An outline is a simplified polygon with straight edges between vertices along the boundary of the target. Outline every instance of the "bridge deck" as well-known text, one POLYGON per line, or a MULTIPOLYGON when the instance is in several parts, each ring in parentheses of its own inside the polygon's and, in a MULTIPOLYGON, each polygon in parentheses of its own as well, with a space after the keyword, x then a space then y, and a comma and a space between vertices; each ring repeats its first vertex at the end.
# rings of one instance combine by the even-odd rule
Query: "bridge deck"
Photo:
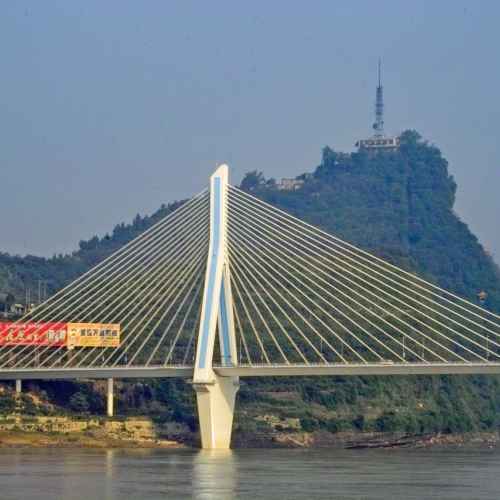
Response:
MULTIPOLYGON (((431 375, 454 374, 468 375, 477 374, 500 374, 500 363, 373 363, 369 364, 327 364, 263 365, 214 366, 215 373, 221 376, 255 377, 262 376, 336 376, 373 375, 431 375)), ((193 374, 193 366, 178 365, 180 366, 121 367, 99 368, 70 368, 48 369, 40 368, 18 369, 8 369, 0 371, 0 380, 29 379, 92 379, 115 378, 159 378, 170 377, 191 378, 193 374)))
POLYGON ((218 367, 214 368, 217 374, 224 376, 238 376, 243 377, 266 376, 331 376, 340 375, 344 376, 363 375, 428 375, 451 374, 500 374, 500 363, 434 363, 430 364, 418 363, 369 363, 364 364, 292 365, 244 365, 236 367, 218 367))

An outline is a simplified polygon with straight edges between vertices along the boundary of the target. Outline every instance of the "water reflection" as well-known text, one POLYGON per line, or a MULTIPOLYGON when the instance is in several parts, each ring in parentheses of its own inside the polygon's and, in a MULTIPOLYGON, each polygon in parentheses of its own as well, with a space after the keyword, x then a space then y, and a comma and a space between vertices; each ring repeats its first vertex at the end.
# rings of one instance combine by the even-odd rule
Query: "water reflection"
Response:
POLYGON ((0 449, 0 500, 95 500, 154 500, 192 498, 203 500, 226 500, 236 498, 244 500, 266 500, 270 498, 285 498, 289 500, 341 498, 345 500, 401 498, 408 500, 420 500, 424 498, 439 498, 443 500, 490 500, 499 498, 500 484, 500 450, 467 449, 431 450, 377 450, 360 452, 340 450, 241 450, 232 451, 156 450, 0 449))
POLYGON ((116 451, 117 450, 111 449, 107 450, 106 451, 106 476, 107 480, 112 480, 113 478, 113 470, 114 458, 116 451))
POLYGON ((111 499, 113 496, 113 481, 114 463, 116 451, 117 450, 111 449, 106 450, 106 455, 105 460, 106 468, 105 497, 107 499, 111 499))
POLYGON ((228 499, 235 498, 235 493, 237 474, 237 463, 236 454, 231 450, 200 450, 193 458, 193 497, 197 499, 209 500, 228 499))

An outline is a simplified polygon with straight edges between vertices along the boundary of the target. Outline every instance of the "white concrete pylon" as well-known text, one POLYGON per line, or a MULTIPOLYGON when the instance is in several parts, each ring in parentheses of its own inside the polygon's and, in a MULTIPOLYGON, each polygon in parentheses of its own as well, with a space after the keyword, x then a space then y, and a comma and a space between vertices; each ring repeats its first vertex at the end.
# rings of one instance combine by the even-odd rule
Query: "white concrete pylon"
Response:
POLYGON ((229 449, 235 398, 238 387, 238 377, 217 377, 212 368, 215 339, 218 324, 219 342, 221 350, 221 363, 225 366, 236 366, 237 357, 234 327, 230 275, 226 251, 228 165, 221 165, 210 178, 210 241, 198 338, 193 380, 193 384, 196 391, 202 447, 206 449, 229 449))

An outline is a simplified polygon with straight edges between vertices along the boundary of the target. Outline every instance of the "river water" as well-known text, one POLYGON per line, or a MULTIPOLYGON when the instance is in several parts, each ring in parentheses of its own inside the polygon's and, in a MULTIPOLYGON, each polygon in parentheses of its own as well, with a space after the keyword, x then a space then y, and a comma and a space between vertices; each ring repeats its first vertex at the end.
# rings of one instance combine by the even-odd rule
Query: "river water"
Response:
POLYGON ((0 500, 60 499, 65 500, 123 500, 178 499, 187 498, 217 500, 237 498, 254 500, 271 498, 292 500, 297 499, 428 499, 479 500, 500 498, 500 451, 460 449, 454 450, 368 450, 358 451, 336 450, 240 450, 228 452, 208 452, 188 450, 92 450, 63 448, 59 449, 0 449, 0 500))

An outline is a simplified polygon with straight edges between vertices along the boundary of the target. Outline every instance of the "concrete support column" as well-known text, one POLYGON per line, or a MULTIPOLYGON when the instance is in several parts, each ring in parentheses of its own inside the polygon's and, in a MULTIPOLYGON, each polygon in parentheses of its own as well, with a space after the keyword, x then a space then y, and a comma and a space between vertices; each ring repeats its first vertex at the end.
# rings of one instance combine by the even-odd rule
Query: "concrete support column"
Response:
POLYGON ((238 377, 219 377, 213 371, 213 356, 215 345, 215 339, 218 332, 222 364, 226 366, 237 366, 237 354, 233 319, 232 315, 233 305, 231 290, 231 279, 226 250, 227 234, 227 209, 228 167, 222 164, 210 178, 210 243, 208 252, 206 273, 193 379, 193 386, 196 392, 202 448, 207 449, 228 449, 230 445, 236 392, 239 386, 238 377))
POLYGON ((236 394, 239 388, 239 382, 238 377, 222 377, 216 376, 212 382, 193 384, 197 397, 197 403, 200 429, 201 443, 203 449, 229 449, 230 446, 236 394))
POLYGON ((21 394, 22 390, 22 380, 20 379, 16 379, 15 384, 15 391, 17 396, 19 396, 21 394))
POLYGON ((107 416, 109 417, 113 417, 114 413, 114 382, 113 378, 108 378, 107 381, 107 416))

